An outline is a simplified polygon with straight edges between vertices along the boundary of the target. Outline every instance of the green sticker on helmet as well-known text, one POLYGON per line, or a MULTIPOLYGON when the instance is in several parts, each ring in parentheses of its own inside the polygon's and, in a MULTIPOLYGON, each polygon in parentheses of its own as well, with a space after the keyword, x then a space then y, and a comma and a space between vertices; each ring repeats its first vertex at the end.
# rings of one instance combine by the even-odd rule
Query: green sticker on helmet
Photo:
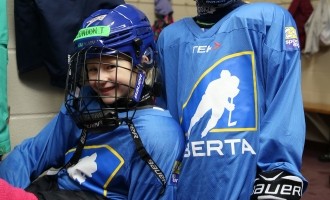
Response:
POLYGON ((109 36, 110 34, 110 27, 108 26, 95 26, 93 27, 89 27, 81 29, 79 31, 77 35, 74 40, 75 41, 81 39, 90 37, 103 36, 109 36))

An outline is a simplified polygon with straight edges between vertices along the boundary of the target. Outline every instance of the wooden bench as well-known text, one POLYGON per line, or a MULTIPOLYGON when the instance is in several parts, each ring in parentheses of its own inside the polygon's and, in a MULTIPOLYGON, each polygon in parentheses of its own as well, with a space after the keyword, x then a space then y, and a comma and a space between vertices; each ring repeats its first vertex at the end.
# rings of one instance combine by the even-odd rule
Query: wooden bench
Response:
POLYGON ((330 127, 324 120, 320 115, 321 114, 326 115, 330 115, 330 104, 318 103, 304 102, 304 104, 305 116, 311 121, 324 137, 328 142, 329 150, 329 151, 319 157, 320 160, 325 161, 330 161, 330 127))
POLYGON ((307 112, 318 113, 322 114, 326 114, 330 115, 330 104, 316 103, 306 102, 302 103, 304 104, 304 110, 307 112))

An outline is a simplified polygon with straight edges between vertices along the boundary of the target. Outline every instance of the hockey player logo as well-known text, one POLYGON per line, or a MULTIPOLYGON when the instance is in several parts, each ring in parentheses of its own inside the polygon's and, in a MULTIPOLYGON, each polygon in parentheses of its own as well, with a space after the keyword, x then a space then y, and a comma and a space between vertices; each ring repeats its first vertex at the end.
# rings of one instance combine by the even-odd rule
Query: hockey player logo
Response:
POLYGON ((78 163, 76 165, 69 168, 68 167, 68 172, 70 176, 71 177, 75 180, 76 180, 81 184, 86 181, 86 176, 91 177, 92 177, 92 174, 97 171, 97 165, 95 161, 97 157, 97 155, 95 152, 93 155, 84 157, 85 158, 80 159, 78 163))
POLYGON ((201 100, 198 105, 196 111, 190 121, 189 129, 186 134, 187 138, 189 138, 192 129, 199 120, 210 110, 212 111, 210 118, 207 123, 206 127, 204 129, 201 134, 201 138, 205 137, 209 131, 217 125, 217 123, 222 116, 226 109, 229 113, 228 122, 227 126, 230 127, 237 125, 237 121, 231 121, 232 112, 235 110, 234 98, 238 95, 239 91, 238 86, 240 81, 237 76, 232 76, 229 70, 222 70, 220 74, 220 78, 217 79, 209 83, 201 100))

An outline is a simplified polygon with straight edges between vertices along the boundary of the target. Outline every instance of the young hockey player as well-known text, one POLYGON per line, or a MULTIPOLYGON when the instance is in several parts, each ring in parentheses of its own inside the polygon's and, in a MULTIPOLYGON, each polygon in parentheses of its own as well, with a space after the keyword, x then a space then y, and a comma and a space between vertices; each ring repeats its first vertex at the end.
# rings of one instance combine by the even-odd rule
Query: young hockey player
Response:
POLYGON ((40 199, 52 200, 57 199, 133 199, 171 199, 175 198, 179 161, 184 149, 184 137, 180 126, 171 116, 169 112, 154 105, 154 99, 157 94, 158 80, 155 58, 155 49, 154 36, 148 19, 141 11, 129 4, 124 4, 112 9, 106 9, 98 10, 85 20, 74 41, 76 48, 75 54, 70 57, 64 106, 49 124, 34 137, 26 140, 15 148, 0 164, 0 176, 13 186, 23 188, 33 193, 40 199), (46 175, 36 179, 49 168, 60 168, 56 175, 46 175))

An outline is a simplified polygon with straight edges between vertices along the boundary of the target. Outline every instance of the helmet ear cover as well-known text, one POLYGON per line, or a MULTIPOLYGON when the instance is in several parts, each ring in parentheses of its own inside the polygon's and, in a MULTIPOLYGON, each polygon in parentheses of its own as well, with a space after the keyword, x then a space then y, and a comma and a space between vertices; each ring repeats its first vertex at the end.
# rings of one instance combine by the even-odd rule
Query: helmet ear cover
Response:
POLYGON ((141 47, 143 43, 143 41, 139 38, 137 38, 133 40, 133 47, 135 51, 137 57, 140 57, 141 55, 140 56, 141 52, 141 47))

